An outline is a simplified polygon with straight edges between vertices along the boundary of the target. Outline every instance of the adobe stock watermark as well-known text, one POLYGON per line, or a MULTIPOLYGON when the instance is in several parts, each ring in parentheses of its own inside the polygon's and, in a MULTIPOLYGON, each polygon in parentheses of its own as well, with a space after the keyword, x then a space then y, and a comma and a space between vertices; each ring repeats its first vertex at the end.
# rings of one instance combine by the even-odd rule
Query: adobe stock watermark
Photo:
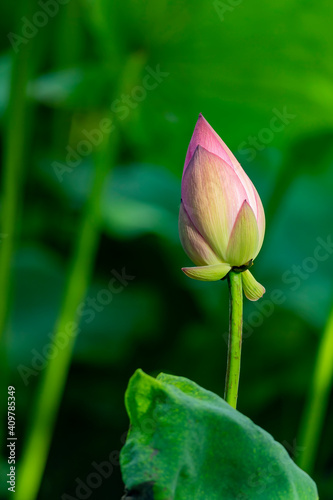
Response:
MULTIPOLYGON (((110 118, 103 118, 99 123, 97 128, 90 130, 82 129, 82 134, 85 138, 79 141, 74 149, 70 144, 66 148, 66 155, 64 163, 56 161, 52 161, 52 167, 59 182, 62 182, 64 174, 69 173, 79 166, 83 159, 88 156, 103 142, 104 138, 115 130, 115 126, 110 118)), ((156 89, 170 73, 161 70, 159 63, 154 70, 149 66, 145 67, 146 73, 142 80, 141 85, 134 86, 129 94, 121 94, 121 96, 113 101, 110 107, 111 112, 115 114, 120 121, 125 120, 130 114, 140 103, 146 99, 148 93, 156 89)))
MULTIPOLYGON (((112 474, 115 468, 120 466, 119 458, 120 456, 120 450, 113 450, 109 455, 106 460, 98 463, 94 461, 91 463, 92 471, 83 479, 78 476, 75 480, 76 485, 75 492, 75 496, 70 495, 67 493, 62 494, 61 500, 85 500, 89 499, 93 492, 101 486, 104 480, 108 479, 112 474)), ((160 409, 160 405, 164 403, 158 396, 155 400, 155 406, 150 416, 144 416, 136 424, 141 430, 145 434, 154 432, 158 423, 160 409)), ((121 445, 125 444, 127 435, 127 431, 120 437, 121 445)))
MULTIPOLYGON (((47 335, 49 342, 44 345, 40 351, 34 348, 30 350, 31 356, 31 361, 29 366, 22 364, 18 365, 17 369, 26 387, 29 383, 31 378, 37 376, 47 365, 49 360, 57 357, 58 353, 66 347, 71 339, 77 336, 81 331, 76 322, 68 322, 62 331, 56 333, 51 332, 47 335)), ((111 277, 106 288, 100 289, 95 297, 88 296, 77 308, 77 315, 85 324, 89 324, 95 319, 96 315, 112 302, 114 296, 122 292, 135 277, 135 276, 128 275, 124 267, 119 274, 116 270, 111 270, 111 277)))
POLYGON ((258 152, 263 151, 274 139, 277 133, 281 133, 297 116, 288 112, 286 106, 280 111, 276 108, 272 109, 273 115, 269 122, 268 126, 261 129, 256 136, 248 136, 247 140, 242 142, 238 147, 237 150, 240 155, 244 156, 247 162, 253 161, 256 157, 258 152))
MULTIPOLYGON (((282 274, 281 281, 288 286, 289 290, 293 292, 299 289, 302 283, 310 277, 319 267, 321 263, 327 261, 333 254, 333 244, 332 235, 328 235, 325 240, 321 237, 315 238, 318 245, 314 248, 313 255, 305 257, 300 264, 295 264, 289 269, 282 274)), ((270 292, 269 296, 252 303, 256 309, 250 313, 243 324, 243 339, 249 338, 257 327, 260 327, 266 319, 274 313, 276 306, 282 305, 287 299, 287 295, 283 290, 276 288, 270 292)), ((226 331, 222 336, 227 344, 229 335, 226 331)))
MULTIPOLYGON (((112 475, 114 468, 120 466, 119 460, 120 450, 112 450, 106 460, 98 463, 94 460, 91 464, 93 470, 82 480, 79 476, 75 480, 76 486, 75 493, 75 497, 67 493, 61 494, 61 500, 86 500, 90 497, 94 490, 98 489, 102 485, 104 480, 108 479, 112 475)), ((127 431, 121 438, 122 444, 125 444, 127 431)))
POLYGON ((214 0, 213 5, 219 17, 222 22, 225 20, 225 14, 234 11, 236 7, 243 3, 243 0, 227 0, 226 2, 219 0, 214 0))
POLYGON ((37 5, 41 8, 34 13, 31 19, 24 17, 20 18, 22 23, 20 34, 9 32, 7 36, 15 53, 18 53, 21 45, 25 45, 38 34, 39 30, 47 25, 50 19, 56 16, 59 11, 60 6, 68 4, 70 0, 39 0, 37 5))

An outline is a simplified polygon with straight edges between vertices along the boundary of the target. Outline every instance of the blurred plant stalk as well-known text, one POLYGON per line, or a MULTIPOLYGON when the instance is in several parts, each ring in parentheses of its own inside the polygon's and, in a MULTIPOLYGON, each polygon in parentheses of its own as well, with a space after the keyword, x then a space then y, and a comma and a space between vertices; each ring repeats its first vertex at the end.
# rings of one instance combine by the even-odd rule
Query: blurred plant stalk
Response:
MULTIPOLYGON (((33 42, 22 46, 15 55, 13 51, 10 87, 9 104, 7 111, 7 123, 5 135, 2 184, 1 215, 0 274, 0 291, 1 295, 0 308, 0 336, 3 336, 7 317, 10 295, 11 266, 18 226, 18 216, 22 190, 22 182, 24 166, 24 160, 26 153, 25 147, 27 142, 27 122, 28 110, 27 85, 32 73, 33 66, 32 61, 34 54, 33 42)), ((24 11, 28 10, 27 6, 24 11)))
MULTIPOLYGON (((37 496, 51 443, 53 430, 69 370, 76 334, 68 335, 68 343, 63 349, 58 351, 58 355, 50 360, 46 368, 38 390, 36 402, 32 410, 31 423, 21 461, 21 465, 18 477, 16 496, 17 500, 33 500, 37 496)), ((62 305, 55 329, 54 344, 60 339, 64 331, 70 330, 75 332, 78 326, 77 308, 84 298, 90 281, 100 234, 100 199, 105 180, 116 155, 117 147, 117 135, 114 131, 103 143, 100 150, 95 153, 95 175, 91 192, 86 204, 73 255, 62 305)))
POLYGON ((315 462, 327 408, 333 380, 333 308, 332 308, 320 341, 308 395, 301 422, 299 436, 299 443, 305 450, 299 454, 297 463, 303 470, 310 474, 313 472, 315 462))
MULTIPOLYGON (((97 247, 99 242, 101 217, 100 210, 100 201, 106 178, 116 160, 119 144, 119 135, 116 127, 105 139, 94 154, 95 175, 90 195, 85 207, 72 258, 62 305, 55 329, 54 342, 56 346, 64 331, 76 331, 79 321, 77 310, 85 295, 89 284, 93 269, 97 247)), ((16 500, 35 500, 39 491, 52 439, 53 432, 71 361, 76 335, 68 335, 69 341, 56 357, 50 360, 43 374, 33 408, 27 433, 27 439, 23 451, 17 481, 16 500)), ((121 90, 124 75, 131 69, 132 85, 136 84, 144 66, 145 59, 134 54, 128 58, 119 77, 118 89, 121 90)), ((106 111, 104 117, 114 121, 110 111, 106 111)))
MULTIPOLYGON (((20 223, 20 217, 25 163, 29 149, 28 147, 30 132, 28 125, 29 120, 32 121, 30 102, 27 96, 27 88, 29 80, 33 77, 35 70, 39 63, 40 53, 36 53, 34 39, 27 44, 23 44, 18 51, 11 51, 12 61, 9 92, 9 101, 6 113, 6 126, 4 134, 3 172, 2 179, 0 247, 0 384, 1 395, 6 393, 8 384, 8 369, 6 329, 11 300, 11 291, 12 265, 20 223)), ((17 7, 17 16, 16 25, 20 26, 22 14, 28 15, 35 10, 35 2, 22 0, 17 7)), ((0 419, 2 423, 4 415, 7 410, 7 402, 5 398, 1 398, 0 409, 0 419)), ((0 429, 0 444, 4 437, 4 427, 0 429)))

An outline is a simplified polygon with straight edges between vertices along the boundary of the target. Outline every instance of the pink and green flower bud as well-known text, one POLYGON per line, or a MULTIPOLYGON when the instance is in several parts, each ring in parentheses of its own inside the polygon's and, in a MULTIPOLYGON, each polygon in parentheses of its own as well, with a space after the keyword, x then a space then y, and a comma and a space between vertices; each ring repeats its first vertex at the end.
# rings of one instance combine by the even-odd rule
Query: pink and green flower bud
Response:
MULTIPOLYGON (((184 250, 197 267, 183 268, 184 273, 191 278, 206 281, 215 281, 224 278, 231 269, 243 271, 249 267, 260 251, 263 241, 265 229, 265 219, 263 207, 259 196, 254 186, 232 153, 200 113, 187 153, 182 180, 182 197, 179 220, 179 234, 184 250)), ((242 273, 244 291, 250 300, 257 300, 266 290, 255 281, 250 272, 246 271, 242 273)))

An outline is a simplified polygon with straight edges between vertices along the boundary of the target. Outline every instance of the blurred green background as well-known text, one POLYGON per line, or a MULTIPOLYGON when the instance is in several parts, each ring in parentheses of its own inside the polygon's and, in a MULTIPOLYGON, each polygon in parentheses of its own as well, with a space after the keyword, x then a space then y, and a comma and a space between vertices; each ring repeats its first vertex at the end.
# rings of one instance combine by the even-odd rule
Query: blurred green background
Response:
MULTIPOLYGON (((24 446, 33 426, 39 389, 51 356, 55 370, 49 377, 60 387, 45 389, 44 405, 53 398, 61 401, 38 496, 38 500, 78 498, 77 487, 95 471, 93 464, 108 460, 111 452, 120 450, 128 424, 123 399, 129 377, 138 366, 151 375, 164 371, 186 377, 223 396, 228 320, 228 295, 226 282, 202 283, 187 279, 179 268, 191 263, 179 244, 177 224, 181 178, 186 149, 200 111, 233 151, 259 191, 267 216, 267 231, 263 247, 253 267, 254 276, 266 287, 267 293, 259 303, 245 302, 242 370, 238 409, 284 444, 296 461, 307 445, 299 441, 299 431, 318 348, 333 301, 333 250, 329 245, 332 232, 333 144, 333 4, 324 1, 286 0, 265 3, 254 0, 199 1, 69 0, 24 0, 1 4, 0 102, 2 163, 1 300, 7 311, 1 319, 4 332, 2 349, 5 384, 16 386, 17 422, 17 459, 24 463, 24 446), (79 328, 69 372, 48 349, 54 328, 76 318, 79 305, 79 328), (114 270, 134 278, 107 289, 114 270)), ((331 397, 323 423, 313 473, 322 499, 333 499, 333 401, 331 397)), ((113 472, 83 498, 119 500, 123 492, 120 469, 114 460, 113 472)), ((29 460, 31 469, 38 466, 42 436, 29 460)), ((7 474, 7 462, 3 461, 0 472, 7 474)))

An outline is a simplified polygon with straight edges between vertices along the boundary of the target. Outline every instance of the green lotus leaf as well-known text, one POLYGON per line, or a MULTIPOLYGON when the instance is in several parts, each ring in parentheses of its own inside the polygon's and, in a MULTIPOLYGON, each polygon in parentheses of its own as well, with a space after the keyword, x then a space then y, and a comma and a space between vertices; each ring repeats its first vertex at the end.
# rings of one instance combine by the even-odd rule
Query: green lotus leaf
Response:
POLYGON ((318 496, 316 485, 308 475, 295 465, 283 446, 275 441, 273 437, 212 392, 206 390, 187 379, 161 373, 156 379, 147 375, 141 370, 137 370, 131 379, 126 394, 126 405, 131 424, 126 443, 121 452, 121 466, 123 478, 129 497, 142 498, 152 498, 156 500, 233 500, 237 499, 276 500, 316 500, 318 496))

